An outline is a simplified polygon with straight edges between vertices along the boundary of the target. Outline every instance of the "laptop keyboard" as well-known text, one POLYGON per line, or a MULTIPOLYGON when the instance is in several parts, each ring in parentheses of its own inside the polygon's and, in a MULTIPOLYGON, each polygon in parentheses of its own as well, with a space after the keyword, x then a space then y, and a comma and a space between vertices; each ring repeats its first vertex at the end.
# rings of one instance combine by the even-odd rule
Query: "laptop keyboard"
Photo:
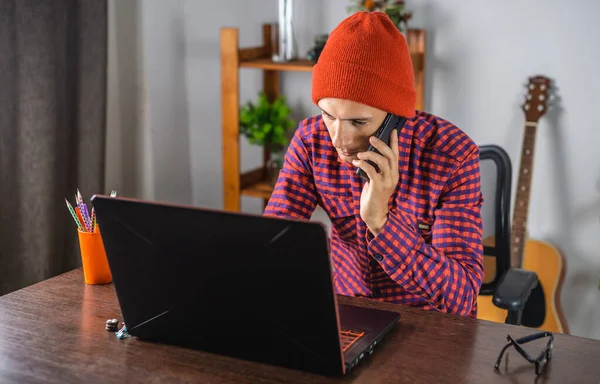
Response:
POLYGON ((342 343, 342 347, 344 352, 346 351, 353 345, 363 336, 364 336, 365 332, 355 332, 348 330, 341 330, 340 333, 342 343))

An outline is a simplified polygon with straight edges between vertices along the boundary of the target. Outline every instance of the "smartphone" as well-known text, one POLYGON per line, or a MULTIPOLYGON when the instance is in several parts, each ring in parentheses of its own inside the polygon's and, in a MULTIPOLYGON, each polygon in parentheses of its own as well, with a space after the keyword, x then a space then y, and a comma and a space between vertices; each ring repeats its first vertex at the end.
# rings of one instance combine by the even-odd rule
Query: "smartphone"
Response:
MULTIPOLYGON (((406 121, 406 119, 390 113, 388 113, 382 123, 375 135, 379 139, 389 146, 390 142, 391 133, 393 129, 401 128, 406 121)), ((361 168, 357 168, 356 174, 360 177, 366 181, 369 181, 369 178, 365 171, 364 172, 361 168)), ((377 149, 370 145, 367 151, 372 151, 381 154, 377 149)), ((366 161, 374 167, 379 173, 379 169, 376 164, 369 160, 366 161)))

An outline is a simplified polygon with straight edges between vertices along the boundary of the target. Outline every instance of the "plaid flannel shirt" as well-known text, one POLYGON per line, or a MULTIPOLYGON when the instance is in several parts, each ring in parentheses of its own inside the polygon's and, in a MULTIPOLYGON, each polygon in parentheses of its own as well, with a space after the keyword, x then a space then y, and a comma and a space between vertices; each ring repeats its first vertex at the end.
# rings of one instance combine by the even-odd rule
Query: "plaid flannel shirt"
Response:
POLYGON ((285 156, 284 164, 264 215, 309 220, 317 205, 321 206, 331 220, 330 250, 334 271, 334 285, 336 293, 352 296, 362 296, 385 301, 472 317, 477 313, 476 301, 483 277, 483 255, 481 210, 483 199, 480 189, 479 148, 465 133, 449 122, 420 111, 399 130, 399 182, 389 201, 388 221, 377 236, 373 236, 360 216, 360 198, 364 181, 355 175, 356 168, 340 160, 320 115, 303 120, 294 134, 285 156))

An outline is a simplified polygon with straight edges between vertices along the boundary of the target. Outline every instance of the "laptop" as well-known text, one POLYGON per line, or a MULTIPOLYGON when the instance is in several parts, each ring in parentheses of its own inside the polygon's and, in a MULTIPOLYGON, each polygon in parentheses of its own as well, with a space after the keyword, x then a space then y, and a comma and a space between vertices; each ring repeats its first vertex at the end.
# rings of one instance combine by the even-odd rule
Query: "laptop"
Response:
POLYGON ((123 318, 129 334, 145 341, 176 345, 237 358, 330 376, 345 375, 370 353, 400 319, 399 313, 355 306, 339 305, 335 294, 327 231, 323 225, 316 222, 277 218, 102 195, 94 195, 92 199, 123 318))

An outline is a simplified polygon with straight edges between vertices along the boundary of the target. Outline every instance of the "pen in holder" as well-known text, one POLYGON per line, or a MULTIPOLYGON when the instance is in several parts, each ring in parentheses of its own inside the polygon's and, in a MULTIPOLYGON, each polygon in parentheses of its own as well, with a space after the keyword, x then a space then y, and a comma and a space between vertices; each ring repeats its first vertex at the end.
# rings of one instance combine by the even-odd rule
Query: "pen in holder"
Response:
POLYGON ((99 229, 97 228, 95 232, 85 232, 78 228, 78 235, 85 283, 90 284, 106 284, 112 282, 112 277, 104 247, 99 229))
MULTIPOLYGON (((90 214, 78 189, 75 198, 75 209, 66 198, 65 201, 66 205, 77 226, 78 236, 84 276, 85 283, 90 284, 106 284, 112 282, 112 277, 100 231, 96 221, 94 209, 92 209, 90 214)), ((116 196, 116 192, 112 191, 111 196, 116 196)))

